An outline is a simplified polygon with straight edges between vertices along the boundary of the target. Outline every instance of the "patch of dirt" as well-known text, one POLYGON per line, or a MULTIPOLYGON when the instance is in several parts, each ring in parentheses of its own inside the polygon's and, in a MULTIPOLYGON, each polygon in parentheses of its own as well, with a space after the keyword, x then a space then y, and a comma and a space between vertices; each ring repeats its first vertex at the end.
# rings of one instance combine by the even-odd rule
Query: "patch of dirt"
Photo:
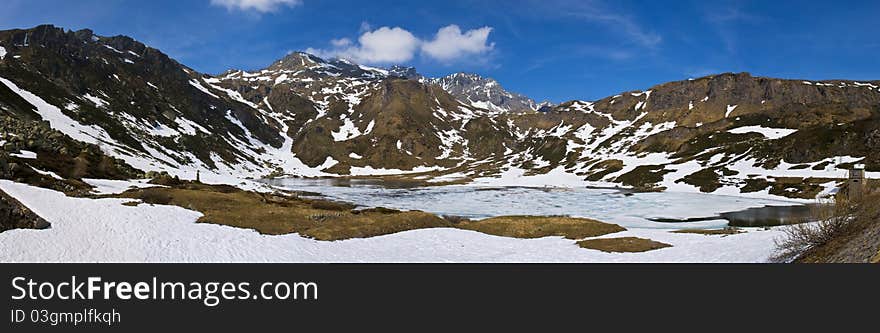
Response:
POLYGON ((632 237, 624 237, 620 238, 606 238, 583 240, 576 243, 582 248, 598 250, 611 253, 630 253, 645 252, 669 247, 673 246, 671 245, 647 239, 632 237))

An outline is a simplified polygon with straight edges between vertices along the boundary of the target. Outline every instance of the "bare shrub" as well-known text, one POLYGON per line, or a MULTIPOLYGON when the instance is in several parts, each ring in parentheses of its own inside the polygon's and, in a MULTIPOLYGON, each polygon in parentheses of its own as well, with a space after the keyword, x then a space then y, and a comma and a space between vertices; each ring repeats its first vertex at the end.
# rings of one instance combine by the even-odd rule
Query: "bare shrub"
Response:
POLYGON ((776 241, 776 252, 771 260, 775 262, 789 262, 793 261, 806 252, 829 243, 833 239, 849 231, 853 226, 863 222, 873 223, 880 210, 878 203, 880 199, 880 192, 872 191, 854 198, 848 198, 844 195, 839 195, 833 200, 820 201, 811 210, 811 217, 808 222, 788 226, 783 229, 784 236, 776 241))

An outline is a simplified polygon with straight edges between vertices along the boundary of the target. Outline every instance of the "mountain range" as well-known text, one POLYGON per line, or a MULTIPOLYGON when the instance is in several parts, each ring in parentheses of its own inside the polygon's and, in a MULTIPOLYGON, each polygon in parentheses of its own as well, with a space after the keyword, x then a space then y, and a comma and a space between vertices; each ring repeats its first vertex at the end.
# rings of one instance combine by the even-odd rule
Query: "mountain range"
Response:
POLYGON ((410 67, 375 68, 340 59, 324 59, 297 51, 258 71, 230 70, 218 75, 201 74, 151 47, 125 36, 103 37, 89 30, 71 31, 46 25, 0 32, 0 177, 73 189, 82 178, 132 178, 154 170, 192 179, 198 170, 204 177, 253 178, 272 176, 390 176, 436 184, 471 183, 506 185, 589 185, 622 186, 645 190, 673 190, 810 199, 832 190, 853 166, 863 165, 871 176, 880 169, 880 81, 825 80, 811 81, 756 77, 746 73, 727 73, 661 84, 592 101, 575 100, 558 104, 542 103, 504 89, 496 80, 462 72, 439 78, 426 78, 410 67))

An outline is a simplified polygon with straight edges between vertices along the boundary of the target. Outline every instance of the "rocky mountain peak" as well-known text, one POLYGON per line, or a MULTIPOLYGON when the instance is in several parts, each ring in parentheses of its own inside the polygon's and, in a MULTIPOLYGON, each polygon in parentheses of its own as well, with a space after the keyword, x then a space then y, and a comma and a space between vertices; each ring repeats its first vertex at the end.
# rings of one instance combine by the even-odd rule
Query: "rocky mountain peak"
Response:
POLYGON ((417 71, 416 68, 407 66, 394 65, 388 69, 390 75, 403 78, 414 80, 419 80, 423 78, 417 71))
POLYGON ((326 61, 316 56, 302 52, 291 52, 271 65, 266 69, 273 70, 284 70, 282 69, 294 70, 305 69, 327 63, 326 61))
POLYGON ((457 98, 468 104, 491 111, 521 113, 534 111, 538 108, 534 100, 522 95, 509 92, 502 87, 495 79, 484 77, 479 74, 459 72, 440 78, 435 78, 426 80, 430 83, 438 85, 457 98))

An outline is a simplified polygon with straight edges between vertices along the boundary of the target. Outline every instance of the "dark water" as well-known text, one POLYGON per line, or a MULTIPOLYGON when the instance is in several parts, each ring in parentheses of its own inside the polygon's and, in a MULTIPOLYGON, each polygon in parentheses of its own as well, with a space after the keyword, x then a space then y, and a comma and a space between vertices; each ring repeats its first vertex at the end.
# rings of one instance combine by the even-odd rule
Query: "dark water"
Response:
POLYGON ((809 221, 811 217, 811 208, 808 204, 798 206, 768 206, 760 208, 750 208, 742 211, 722 213, 719 215, 729 222, 730 226, 745 227, 776 226, 781 225, 801 223, 809 221))
POLYGON ((796 206, 767 206, 755 208, 749 208, 741 211, 725 212, 715 216, 699 217, 684 219, 660 218, 652 218, 651 220, 656 222, 671 223, 682 223, 708 221, 719 219, 727 220, 729 226, 738 227, 753 227, 776 226, 802 223, 810 221, 812 216, 811 205, 800 205, 796 206))

